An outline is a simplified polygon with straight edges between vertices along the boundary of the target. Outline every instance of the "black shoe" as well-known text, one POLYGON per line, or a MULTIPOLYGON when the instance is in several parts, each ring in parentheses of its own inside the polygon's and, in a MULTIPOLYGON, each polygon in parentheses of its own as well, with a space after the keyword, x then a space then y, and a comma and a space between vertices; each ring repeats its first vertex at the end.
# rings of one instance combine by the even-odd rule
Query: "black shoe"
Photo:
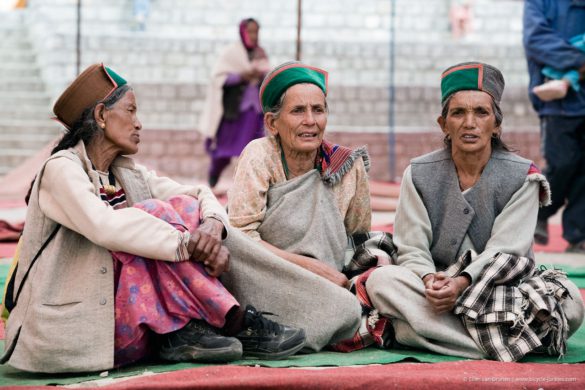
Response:
POLYGON ((268 313, 259 312, 249 304, 245 311, 243 328, 235 337, 239 339, 243 346, 243 352, 246 357, 254 357, 273 360, 286 358, 302 349, 305 344, 305 334, 304 330, 282 325, 267 319, 262 314, 272 314, 268 313))
POLYGON ((382 347, 385 349, 393 349, 397 348, 399 344, 398 343, 396 339, 395 331, 390 319, 388 319, 387 325, 382 337, 382 342, 383 340, 382 347))
POLYGON ((567 248, 565 252, 568 253, 581 254, 585 254, 585 240, 575 244, 570 244, 567 248))
POLYGON ((549 241, 548 226, 548 222, 549 221, 545 220, 538 219, 534 234, 534 241, 538 244, 543 245, 547 245, 549 241))
POLYGON ((174 361, 189 361, 212 362, 220 363, 234 361, 242 358, 242 344, 235 337, 227 337, 219 335, 216 329, 202 320, 192 320, 184 327, 179 330, 163 335, 161 346, 159 352, 160 357, 167 360, 174 361))

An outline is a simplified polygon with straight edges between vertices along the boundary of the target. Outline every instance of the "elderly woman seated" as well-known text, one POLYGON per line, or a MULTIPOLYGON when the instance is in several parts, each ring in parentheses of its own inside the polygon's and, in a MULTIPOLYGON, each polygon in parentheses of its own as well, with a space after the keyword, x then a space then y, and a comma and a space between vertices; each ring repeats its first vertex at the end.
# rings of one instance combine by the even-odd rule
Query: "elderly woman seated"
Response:
POLYGON ((445 148, 414 159, 404 173, 395 224, 394 242, 398 247, 398 264, 379 268, 371 274, 366 284, 368 294, 375 308, 390 319, 398 344, 426 349, 439 353, 474 358, 487 357, 504 361, 514 361, 533 351, 562 356, 566 348, 566 340, 580 325, 583 319, 583 302, 578 288, 559 270, 538 270, 533 260, 532 247, 539 205, 549 202, 549 188, 545 178, 532 162, 510 152, 501 139, 503 118, 500 103, 505 81, 499 70, 487 64, 473 62, 454 65, 441 74, 442 112, 437 121, 444 135, 445 148))
MULTIPOLYGON (((241 156, 235 173, 233 186, 228 195, 228 211, 230 223, 282 259, 296 265, 288 268, 290 272, 302 274, 304 268, 320 280, 324 291, 334 291, 330 305, 337 305, 337 311, 328 318, 319 313, 323 308, 315 308, 313 302, 315 297, 300 284, 281 287, 290 289, 290 294, 305 297, 306 306, 296 308, 295 315, 299 317, 317 317, 313 325, 319 328, 330 326, 342 331, 336 337, 305 325, 308 341, 313 330, 323 334, 313 345, 319 348, 333 341, 339 340, 342 334, 349 338, 359 323, 359 305, 355 297, 348 302, 348 279, 343 272, 348 236, 370 231, 371 215, 367 173, 369 162, 365 148, 354 150, 327 142, 324 138, 328 115, 327 94, 327 71, 295 62, 279 65, 266 76, 260 90, 261 103, 264 111, 264 123, 269 136, 248 143, 241 156)), ((279 274, 273 270, 271 264, 265 264, 262 269, 277 286, 279 274)), ((299 327, 299 322, 287 317, 287 321, 299 327)), ((246 280, 243 275, 238 274, 238 281, 246 280)), ((250 274, 257 272, 251 269, 250 274)))
MULTIPOLYGON (((243 308, 216 278, 228 269, 230 252, 222 236, 229 228, 225 211, 207 187, 184 186, 148 171, 125 156, 138 152, 141 124, 138 118, 135 93, 125 80, 109 68, 97 64, 89 67, 66 89, 54 106, 55 115, 68 129, 38 174, 31 190, 14 287, 9 293, 11 312, 6 325, 6 351, 1 361, 23 370, 37 372, 66 372, 106 370, 153 355, 176 361, 187 360, 225 362, 241 358, 242 354, 262 358, 284 358, 302 349, 305 339, 303 330, 281 325, 267 319, 251 306, 243 308)), ((244 256, 233 237, 235 256, 244 256)))

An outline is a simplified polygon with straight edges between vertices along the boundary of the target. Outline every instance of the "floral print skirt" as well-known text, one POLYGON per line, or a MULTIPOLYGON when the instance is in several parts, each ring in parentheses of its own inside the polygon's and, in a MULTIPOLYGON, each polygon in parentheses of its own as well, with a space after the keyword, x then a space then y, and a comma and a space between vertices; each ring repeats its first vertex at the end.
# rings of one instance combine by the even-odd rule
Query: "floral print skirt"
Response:
MULTIPOLYGON (((234 297, 227 291, 218 279, 207 274, 201 263, 193 261, 174 262, 170 261, 153 260, 122 252, 113 252, 116 282, 115 301, 115 366, 131 363, 156 352, 157 334, 165 334, 180 329, 192 319, 201 319, 213 326, 220 328, 225 325, 225 317, 229 310, 238 304, 234 297)), ((198 201, 192 197, 182 195, 173 197, 166 201, 151 199, 138 203, 133 206, 167 222, 179 230, 193 232, 199 225, 200 214, 198 201)))

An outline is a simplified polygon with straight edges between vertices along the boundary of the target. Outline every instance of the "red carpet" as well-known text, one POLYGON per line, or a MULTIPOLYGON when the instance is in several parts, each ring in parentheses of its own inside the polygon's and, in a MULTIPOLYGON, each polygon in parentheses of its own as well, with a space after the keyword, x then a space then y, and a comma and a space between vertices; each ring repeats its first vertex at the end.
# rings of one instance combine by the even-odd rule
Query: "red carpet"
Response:
POLYGON ((16 242, 12 242, 8 243, 0 243, 0 259, 3 258, 9 258, 13 257, 17 244, 16 242))
POLYGON ((7 221, 0 220, 0 242, 16 242, 19 238, 22 231, 24 227, 24 222, 15 223, 11 223, 7 221))
POLYGON ((381 231, 389 233, 393 233, 393 224, 387 224, 383 225, 380 225, 372 226, 372 231, 381 231))
POLYGON ((550 239, 548 245, 545 246, 536 244, 534 246, 534 251, 539 252, 560 253, 564 252, 568 245, 568 244, 562 237, 562 225, 549 225, 549 235, 550 239))
MULTIPOLYGON (((475 388, 504 389, 583 389, 585 385, 585 370, 583 365, 540 364, 505 363, 486 361, 468 361, 464 362, 437 363, 431 364, 403 363, 379 366, 367 366, 321 369, 317 370, 230 366, 216 366, 192 369, 125 380, 113 385, 104 386, 108 389, 126 389, 130 390, 147 389, 257 389, 263 388, 286 389, 384 389, 398 388, 419 389, 433 389, 448 388, 453 390, 475 388)), ((33 387, 18 387, 18 389, 27 389, 33 387)))

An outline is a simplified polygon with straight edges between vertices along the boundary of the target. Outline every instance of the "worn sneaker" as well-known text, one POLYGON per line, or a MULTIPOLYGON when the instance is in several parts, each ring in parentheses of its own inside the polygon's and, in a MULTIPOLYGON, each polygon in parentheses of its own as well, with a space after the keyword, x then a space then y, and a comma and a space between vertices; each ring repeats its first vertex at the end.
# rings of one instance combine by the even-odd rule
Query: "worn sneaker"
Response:
POLYGON ((273 313, 267 313, 259 312, 249 304, 246 308, 244 318, 244 327, 235 337, 239 339, 243 346, 243 352, 245 357, 254 357, 273 360, 286 358, 302 349, 305 344, 305 333, 303 329, 299 329, 279 324, 264 317, 264 314, 269 315, 273 313))
POLYGON ((184 327, 168 334, 164 335, 159 352, 160 357, 167 360, 174 361, 189 361, 212 362, 220 363, 234 361, 242 358, 242 345, 240 341, 233 337, 227 337, 219 335, 216 329, 202 320, 192 320, 184 327))
POLYGON ((534 241, 538 244, 543 245, 547 245, 549 241, 548 226, 548 221, 544 219, 538 219, 537 222, 534 234, 534 241))

